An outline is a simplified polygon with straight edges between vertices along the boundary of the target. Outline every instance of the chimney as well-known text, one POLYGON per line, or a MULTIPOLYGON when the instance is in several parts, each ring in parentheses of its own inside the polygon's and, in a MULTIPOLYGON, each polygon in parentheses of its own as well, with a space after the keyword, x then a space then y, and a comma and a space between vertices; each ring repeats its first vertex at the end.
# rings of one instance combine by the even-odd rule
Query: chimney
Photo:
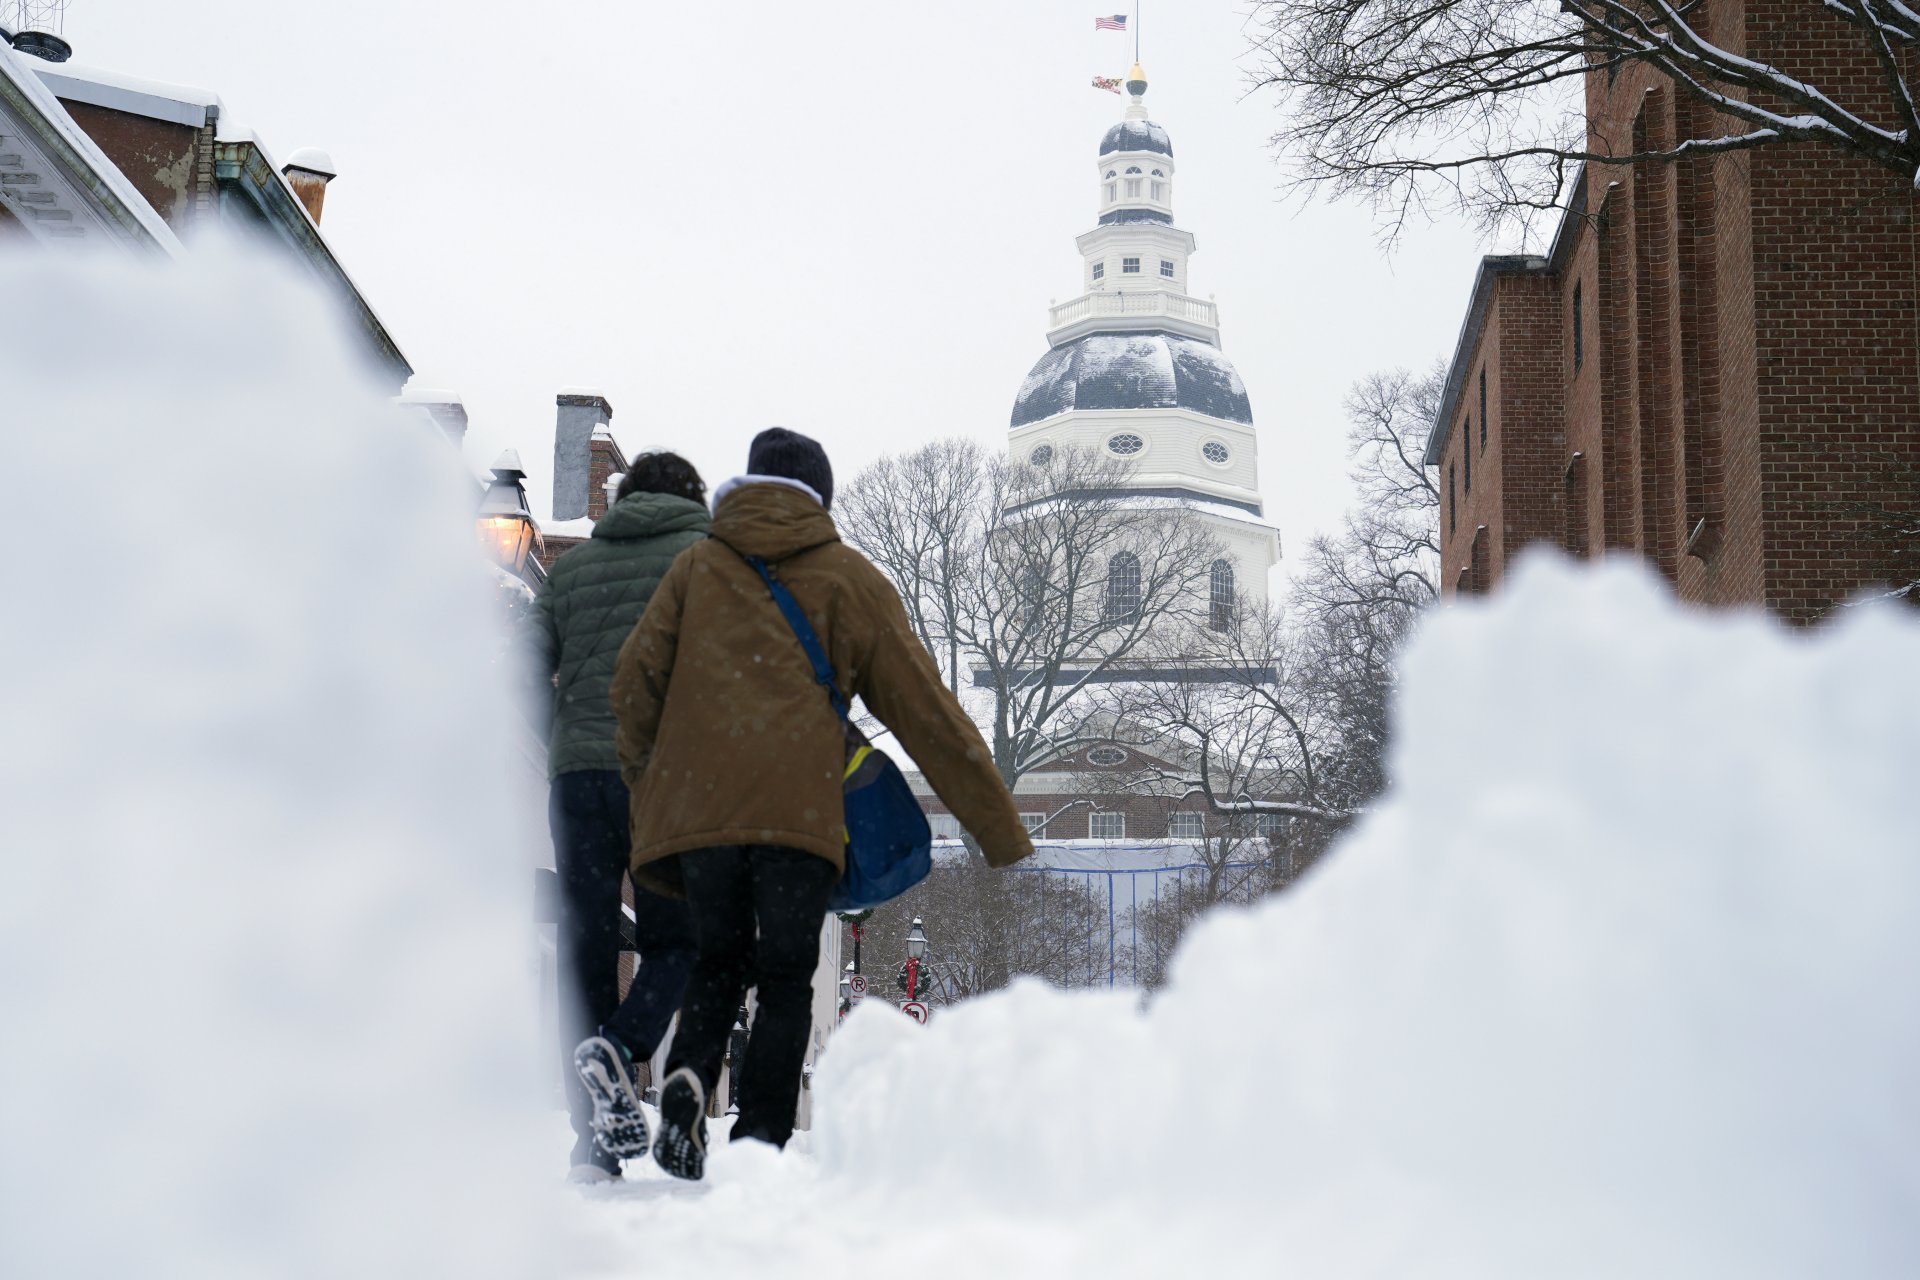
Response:
POLYGON ((425 411, 458 449, 463 444, 469 421, 461 396, 456 392, 449 390, 417 388, 410 385, 402 391, 399 402, 425 411))
POLYGON ((325 151, 314 148, 302 148, 294 153, 283 167, 282 173, 314 223, 318 225, 321 219, 327 185, 338 174, 331 158, 325 151))
POLYGON ((581 388, 571 388, 558 393, 553 478, 552 518, 557 522, 589 517, 592 500, 593 443, 595 428, 609 422, 612 415, 610 404, 599 391, 581 388))
POLYGON ((596 521, 603 516, 612 504, 615 492, 628 466, 627 460, 611 433, 610 424, 602 422, 595 427, 590 447, 589 514, 596 521))

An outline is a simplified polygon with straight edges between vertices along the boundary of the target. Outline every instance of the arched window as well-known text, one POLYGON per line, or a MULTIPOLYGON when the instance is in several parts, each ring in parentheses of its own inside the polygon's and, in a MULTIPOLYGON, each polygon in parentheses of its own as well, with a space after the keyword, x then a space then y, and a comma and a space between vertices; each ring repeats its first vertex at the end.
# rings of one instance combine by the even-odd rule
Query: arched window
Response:
POLYGON ((1109 621, 1124 622, 1136 620, 1140 615, 1142 582, 1139 559, 1130 552, 1120 552, 1110 560, 1107 586, 1106 615, 1109 621))
POLYGON ((1222 632, 1229 630, 1232 624, 1235 602, 1235 579, 1233 567, 1229 561, 1223 558, 1213 562, 1210 573, 1209 612, 1209 626, 1213 631, 1222 632))
POLYGON ((1106 174, 1105 190, 1107 203, 1112 203, 1118 199, 1118 186, 1115 180, 1117 176, 1116 171, 1109 170, 1106 174))
POLYGON ((1154 169, 1151 176, 1150 191, 1151 198, 1156 202, 1164 200, 1165 185, 1163 181, 1164 175, 1160 169, 1154 169))
POLYGON ((1142 186, 1141 169, 1135 166, 1128 168, 1125 182, 1126 188, 1126 194, 1129 199, 1138 198, 1141 194, 1142 186))

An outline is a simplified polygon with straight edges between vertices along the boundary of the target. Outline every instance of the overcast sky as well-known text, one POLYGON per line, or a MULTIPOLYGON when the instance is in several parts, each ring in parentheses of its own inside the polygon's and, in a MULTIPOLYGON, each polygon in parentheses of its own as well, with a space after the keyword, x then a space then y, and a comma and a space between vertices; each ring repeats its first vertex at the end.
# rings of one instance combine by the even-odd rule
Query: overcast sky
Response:
MULTIPOLYGON (((624 448, 679 448, 714 482, 740 470, 753 432, 777 422, 820 437, 843 478, 879 454, 952 433, 1003 445, 1014 392, 1045 348, 1046 305, 1079 291, 1075 236, 1095 223, 1097 143, 1125 102, 1088 84, 1131 64, 1131 37, 1093 31, 1093 15, 1128 7, 1120 0, 668 4, 642 0, 576 0, 564 5, 347 0, 321 5, 265 5, 256 0, 75 0, 65 27, 79 63, 205 88, 221 94, 229 122, 255 130, 278 159, 309 144, 330 150, 340 170, 324 214, 328 237, 415 366, 416 384, 458 389, 473 418, 468 457, 479 468, 508 444, 522 451, 538 511, 547 510, 555 392, 565 385, 603 389, 624 448)), ((1270 95, 1247 93, 1245 0, 1146 0, 1143 33, 1151 115, 1171 132, 1178 162, 1176 220, 1198 237, 1190 289, 1219 300, 1224 348, 1246 380, 1259 430, 1264 496, 1289 558, 1346 505, 1341 400, 1353 380, 1379 367, 1424 366, 1452 348, 1482 245, 1460 227, 1416 228, 1386 257, 1365 208, 1286 200, 1267 140, 1279 121, 1270 95)))

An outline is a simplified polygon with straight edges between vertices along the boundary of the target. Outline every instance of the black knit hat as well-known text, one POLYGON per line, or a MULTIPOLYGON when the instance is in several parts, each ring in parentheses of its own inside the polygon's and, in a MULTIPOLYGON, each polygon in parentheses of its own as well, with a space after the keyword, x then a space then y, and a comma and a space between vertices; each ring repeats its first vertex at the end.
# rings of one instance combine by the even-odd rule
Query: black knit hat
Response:
POLYGON ((750 474, 781 477, 798 481, 809 486, 819 495, 823 505, 830 507, 833 493, 833 477, 831 465, 823 448, 814 440, 802 434, 780 427, 773 427, 758 433, 750 446, 747 469, 750 474))

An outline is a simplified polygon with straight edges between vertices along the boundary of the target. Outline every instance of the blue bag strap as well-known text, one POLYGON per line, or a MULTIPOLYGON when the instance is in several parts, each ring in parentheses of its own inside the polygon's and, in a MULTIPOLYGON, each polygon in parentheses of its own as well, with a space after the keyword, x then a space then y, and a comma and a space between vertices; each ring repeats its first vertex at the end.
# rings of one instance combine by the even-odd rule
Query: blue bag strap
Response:
POLYGON ((758 572, 810 660, 816 680, 825 688, 837 713, 843 721, 849 720, 849 709, 837 684, 836 673, 814 629, 790 591, 773 575, 766 561, 758 557, 742 557, 758 572))

